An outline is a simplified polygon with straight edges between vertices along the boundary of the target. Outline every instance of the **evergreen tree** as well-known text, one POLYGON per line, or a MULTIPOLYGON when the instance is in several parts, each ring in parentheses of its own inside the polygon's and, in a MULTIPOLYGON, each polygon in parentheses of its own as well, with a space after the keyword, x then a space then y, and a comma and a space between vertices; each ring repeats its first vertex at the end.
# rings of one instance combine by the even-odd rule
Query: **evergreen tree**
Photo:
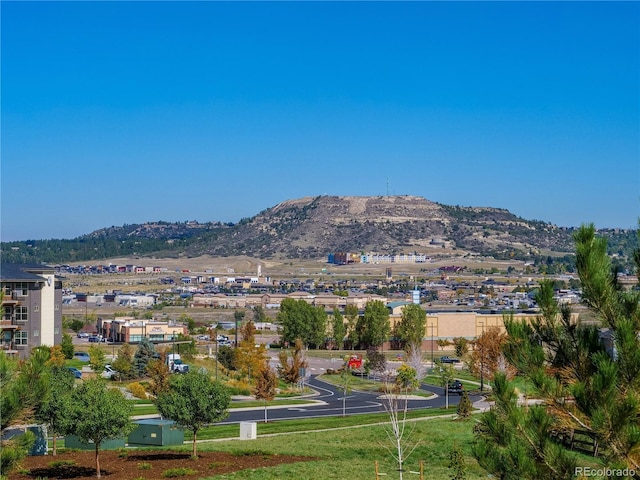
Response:
POLYGON ((570 435, 577 430, 591 438, 604 465, 640 470, 640 353, 640 293, 636 291, 622 291, 617 284, 617 278, 607 254, 606 240, 596 237, 593 225, 580 227, 574 236, 576 243, 576 266, 582 287, 583 301, 602 325, 580 322, 567 305, 558 305, 554 298, 554 286, 551 281, 542 281, 536 298, 541 314, 531 325, 505 318, 508 337, 503 350, 507 361, 533 384, 536 395, 545 401, 545 406, 517 407, 517 397, 503 375, 497 375, 494 383, 495 407, 482 416, 477 428, 474 454, 483 467, 501 478, 573 478, 576 458, 552 438, 570 435))
POLYGON ((135 378, 140 378, 146 375, 147 364, 155 358, 159 356, 152 343, 145 337, 144 337, 139 344, 135 353, 133 363, 133 371, 135 374, 135 378))
POLYGON ((457 413, 458 419, 465 420, 470 417, 472 411, 473 405, 470 399, 466 390, 464 390, 461 398, 457 408, 457 413))
POLYGON ((449 455, 449 462, 448 467, 451 471, 451 480, 466 480, 466 466, 464 458, 464 453, 458 445, 454 444, 454 445, 449 455))
POLYGON ((228 346, 222 346, 218 348, 217 360, 222 366, 228 370, 236 370, 236 350, 228 346))
POLYGON ((69 334, 64 333, 62 337, 61 343, 62 353, 66 359, 72 359, 74 354, 75 349, 73 344, 73 340, 69 334))

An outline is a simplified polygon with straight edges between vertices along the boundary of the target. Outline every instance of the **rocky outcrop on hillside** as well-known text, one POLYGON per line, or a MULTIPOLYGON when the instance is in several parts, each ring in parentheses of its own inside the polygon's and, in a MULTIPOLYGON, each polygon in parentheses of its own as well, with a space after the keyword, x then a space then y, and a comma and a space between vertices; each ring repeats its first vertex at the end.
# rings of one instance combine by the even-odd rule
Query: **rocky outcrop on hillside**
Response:
POLYGON ((513 250, 523 253, 545 249, 568 252, 571 247, 571 237, 567 231, 546 223, 524 220, 503 209, 470 207, 452 207, 438 204, 417 196, 386 196, 366 197, 344 196, 318 196, 285 201, 249 219, 245 219, 231 229, 221 234, 204 252, 216 255, 234 255, 243 254, 263 258, 278 256, 290 258, 316 258, 325 256, 329 252, 371 252, 398 253, 420 251, 435 244, 448 244, 457 248, 486 254, 513 250))
MULTIPOLYGON (((220 256, 248 256, 256 258, 319 259, 336 252, 397 254, 417 252, 435 256, 439 253, 472 253, 500 258, 530 259, 555 253, 564 254, 573 252, 572 228, 561 228, 545 222, 519 218, 503 208, 448 206, 415 196, 320 196, 287 200, 235 224, 216 222, 153 222, 104 228, 74 239, 46 240, 2 243, 0 262, 38 262, 55 263, 121 257, 151 256, 158 258, 193 257, 205 254, 220 256)), ((616 229, 598 231, 607 237, 611 253, 621 258, 631 258, 630 254, 638 243, 637 231, 616 229)))

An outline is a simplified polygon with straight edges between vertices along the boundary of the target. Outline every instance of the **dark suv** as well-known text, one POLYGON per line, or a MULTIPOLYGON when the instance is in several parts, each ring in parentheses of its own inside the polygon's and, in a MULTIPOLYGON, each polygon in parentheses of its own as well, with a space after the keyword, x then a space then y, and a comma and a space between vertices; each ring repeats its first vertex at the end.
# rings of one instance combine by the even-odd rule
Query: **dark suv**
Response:
POLYGON ((442 356, 439 360, 443 363, 455 364, 453 363, 459 363, 460 361, 459 359, 447 356, 442 356))
POLYGON ((448 386, 448 392, 451 393, 456 393, 460 395, 462 395, 464 390, 464 386, 459 380, 455 380, 455 381, 449 383, 448 386))

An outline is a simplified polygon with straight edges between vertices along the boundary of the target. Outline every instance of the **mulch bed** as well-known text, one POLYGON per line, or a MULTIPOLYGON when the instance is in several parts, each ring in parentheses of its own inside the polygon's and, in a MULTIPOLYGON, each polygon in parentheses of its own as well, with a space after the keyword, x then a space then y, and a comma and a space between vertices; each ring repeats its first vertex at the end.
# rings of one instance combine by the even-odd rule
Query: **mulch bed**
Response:
MULTIPOLYGON (((310 457, 281 455, 264 452, 253 452, 236 454, 225 452, 198 452, 198 459, 192 459, 189 451, 164 451, 138 450, 122 451, 106 450, 100 452, 100 467, 102 479, 111 480, 130 480, 139 479, 152 480, 164 478, 163 473, 170 469, 189 469, 194 472, 177 477, 185 479, 194 479, 248 469, 253 469, 314 460, 310 457)), ((37 478, 82 480, 96 478, 95 457, 94 451, 65 451, 55 456, 29 456, 22 461, 19 468, 9 475, 9 480, 33 480, 37 478)))

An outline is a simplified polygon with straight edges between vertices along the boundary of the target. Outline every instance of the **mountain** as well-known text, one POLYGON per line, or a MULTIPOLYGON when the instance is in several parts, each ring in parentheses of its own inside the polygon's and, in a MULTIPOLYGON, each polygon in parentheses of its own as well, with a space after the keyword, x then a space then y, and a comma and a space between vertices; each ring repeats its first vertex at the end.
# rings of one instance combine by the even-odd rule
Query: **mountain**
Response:
POLYGON ((570 252, 572 244, 570 231, 541 222, 523 220, 504 209, 446 206, 415 196, 388 196, 366 197, 340 196, 318 196, 285 201, 249 219, 245 219, 228 232, 229 241, 212 243, 204 252, 215 255, 244 254, 259 257, 283 256, 289 258, 315 258, 324 256, 329 252, 365 252, 396 253, 422 251, 426 248, 443 244, 478 253, 488 253, 517 250, 523 253, 542 250, 570 252))
MULTIPOLYGON (((288 200, 234 224, 215 222, 204 223, 192 222, 175 223, 159 222, 105 228, 71 240, 49 240, 2 243, 2 261, 39 261, 58 263, 127 256, 177 257, 182 255, 195 256, 205 254, 220 256, 246 255, 258 258, 321 258, 332 252, 422 253, 455 249, 458 253, 469 252, 494 256, 498 258, 530 258, 534 256, 555 254, 566 255, 573 250, 572 228, 564 228, 540 221, 525 220, 504 209, 485 207, 464 207, 439 204, 417 196, 320 196, 288 200)), ((614 246, 620 246, 621 254, 638 242, 633 230, 609 232, 610 239, 615 239, 614 246)))

